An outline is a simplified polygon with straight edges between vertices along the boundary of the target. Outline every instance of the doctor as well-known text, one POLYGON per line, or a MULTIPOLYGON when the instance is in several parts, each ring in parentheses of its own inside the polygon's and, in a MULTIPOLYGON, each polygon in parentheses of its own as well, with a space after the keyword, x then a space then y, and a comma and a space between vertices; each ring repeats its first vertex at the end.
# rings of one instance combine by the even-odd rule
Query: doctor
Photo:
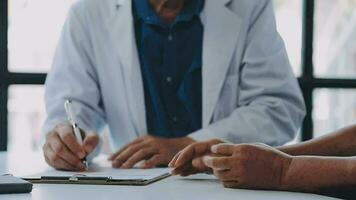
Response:
POLYGON ((45 97, 48 116, 43 130, 46 135, 46 141, 43 148, 47 163, 58 169, 73 170, 83 170, 84 166, 80 160, 97 148, 99 141, 98 134, 105 125, 109 125, 111 145, 116 151, 110 158, 113 167, 130 168, 140 161, 144 161, 140 167, 146 168, 168 164, 175 154, 191 143, 214 138, 235 143, 250 142, 262 142, 271 145, 280 145, 292 139, 295 132, 299 129, 305 113, 304 103, 296 80, 292 73, 283 42, 276 30, 272 1, 268 0, 128 0, 81 0, 73 6, 69 13, 54 60, 53 67, 46 81, 46 93, 45 97), (82 147, 77 143, 68 124, 63 106, 66 98, 76 102, 76 117, 86 136, 82 147))

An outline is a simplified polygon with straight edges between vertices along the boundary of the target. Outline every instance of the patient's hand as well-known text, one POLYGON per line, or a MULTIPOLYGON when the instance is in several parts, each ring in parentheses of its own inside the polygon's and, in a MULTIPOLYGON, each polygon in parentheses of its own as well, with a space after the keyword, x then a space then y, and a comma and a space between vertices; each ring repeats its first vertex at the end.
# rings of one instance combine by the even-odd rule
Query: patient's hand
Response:
POLYGON ((234 188, 261 189, 277 189, 282 188, 282 182, 292 160, 292 157, 269 146, 261 144, 255 144, 251 145, 247 144, 236 145, 222 144, 212 146, 211 151, 214 153, 219 155, 220 157, 205 156, 203 160, 204 164, 212 169, 214 173, 214 175, 222 181, 225 187, 234 188))
POLYGON ((195 142, 194 140, 188 137, 169 139, 160 138, 152 136, 144 136, 139 138, 128 144, 118 151, 110 156, 109 158, 112 162, 112 166, 116 168, 132 168, 136 164, 141 161, 145 161, 141 166, 141 168, 151 168, 160 165, 167 165, 174 155, 184 148, 190 144, 195 142))
POLYGON ((208 155, 212 155, 212 153, 210 150, 212 146, 223 142, 217 139, 213 139, 205 142, 200 142, 192 144, 187 147, 178 153, 172 160, 169 165, 169 167, 173 168, 172 174, 175 175, 187 176, 193 174, 203 172, 211 172, 211 169, 206 166, 203 162, 203 156, 208 155))

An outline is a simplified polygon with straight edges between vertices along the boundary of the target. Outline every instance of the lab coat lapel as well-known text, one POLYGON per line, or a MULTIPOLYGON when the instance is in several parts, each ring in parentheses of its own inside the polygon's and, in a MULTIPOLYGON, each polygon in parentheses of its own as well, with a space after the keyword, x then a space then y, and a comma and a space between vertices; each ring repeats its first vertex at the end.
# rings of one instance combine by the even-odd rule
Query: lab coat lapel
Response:
POLYGON ((113 27, 112 38, 113 44, 119 56, 119 62, 122 67, 123 73, 122 71, 125 84, 126 92, 122 91, 117 91, 122 95, 126 95, 130 113, 126 113, 131 119, 137 135, 139 136, 147 134, 147 130, 145 108, 143 84, 139 60, 137 50, 132 12, 132 0, 116 0, 115 11, 116 9, 115 15, 113 19, 113 27))
POLYGON ((241 24, 241 19, 235 14, 231 12, 227 6, 230 0, 206 0, 205 8, 202 14, 202 20, 204 25, 203 60, 203 111, 203 127, 208 126, 210 122, 222 88, 235 50, 241 24))

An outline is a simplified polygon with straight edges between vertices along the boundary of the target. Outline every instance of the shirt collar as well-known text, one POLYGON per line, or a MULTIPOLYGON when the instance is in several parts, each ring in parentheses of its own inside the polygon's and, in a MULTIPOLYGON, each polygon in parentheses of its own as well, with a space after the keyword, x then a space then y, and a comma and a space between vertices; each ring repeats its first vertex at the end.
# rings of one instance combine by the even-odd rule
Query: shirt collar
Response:
MULTIPOLYGON (((149 3, 149 0, 133 0, 133 14, 135 21, 142 20, 146 22, 147 23, 160 23, 160 19, 156 12, 154 11, 149 3)), ((204 6, 204 0, 187 0, 185 3, 184 7, 181 12, 176 18, 176 22, 183 21, 189 21, 195 16, 199 16, 204 6)))

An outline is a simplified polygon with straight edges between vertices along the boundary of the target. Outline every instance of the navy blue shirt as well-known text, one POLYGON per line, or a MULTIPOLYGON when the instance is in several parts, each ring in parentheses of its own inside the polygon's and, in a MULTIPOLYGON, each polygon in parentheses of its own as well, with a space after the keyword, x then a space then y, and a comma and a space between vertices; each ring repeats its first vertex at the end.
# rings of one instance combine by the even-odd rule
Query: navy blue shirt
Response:
POLYGON ((204 0, 187 0, 184 7, 173 23, 169 24, 165 23, 157 14, 150 5, 149 0, 133 0, 133 11, 135 26, 136 41, 139 55, 144 86, 147 124, 149 134, 156 136, 168 138, 183 137, 201 128, 202 114, 202 56, 203 34, 203 26, 199 16, 203 7, 204 0))

